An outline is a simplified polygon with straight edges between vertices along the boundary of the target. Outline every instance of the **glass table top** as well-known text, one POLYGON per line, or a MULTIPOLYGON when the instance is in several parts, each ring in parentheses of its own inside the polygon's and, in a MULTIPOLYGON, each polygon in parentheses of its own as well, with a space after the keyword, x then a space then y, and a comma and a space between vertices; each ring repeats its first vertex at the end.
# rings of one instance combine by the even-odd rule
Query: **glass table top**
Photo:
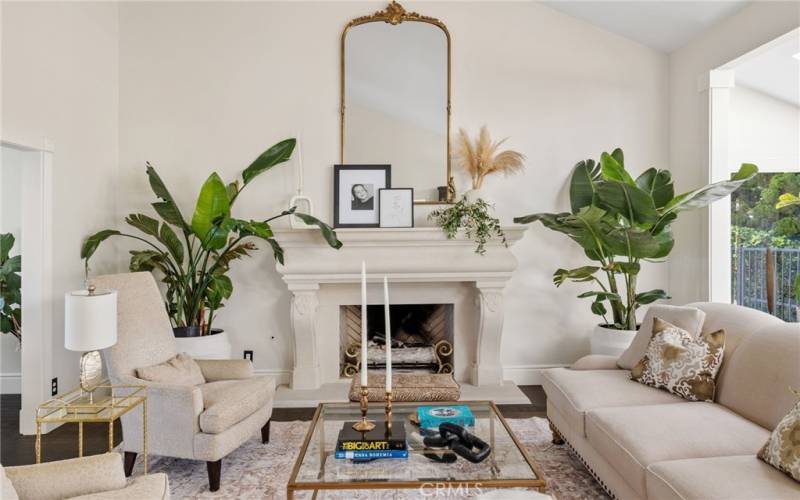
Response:
MULTIPOLYGON (((341 488, 344 483, 356 483, 353 488, 371 487, 407 487, 432 482, 480 482, 490 486, 544 486, 544 482, 536 471, 536 466, 522 448, 492 402, 459 402, 454 404, 469 406, 475 417, 475 426, 466 429, 492 446, 491 454, 483 462, 475 464, 460 457, 453 463, 444 463, 432 460, 424 454, 423 438, 429 431, 421 429, 408 418, 421 405, 448 406, 444 403, 393 403, 393 425, 404 424, 409 452, 408 459, 385 459, 363 462, 335 458, 335 448, 339 432, 347 422, 360 420, 360 409, 357 403, 326 403, 319 406, 289 483, 289 488, 325 488, 325 484, 341 488)), ((368 418, 379 424, 385 420, 384 403, 370 403, 368 418)))
POLYGON ((97 386, 91 395, 79 388, 63 394, 58 395, 38 406, 36 412, 36 420, 41 423, 98 422, 107 422, 115 420, 146 400, 146 387, 136 385, 112 385, 106 380, 97 386))

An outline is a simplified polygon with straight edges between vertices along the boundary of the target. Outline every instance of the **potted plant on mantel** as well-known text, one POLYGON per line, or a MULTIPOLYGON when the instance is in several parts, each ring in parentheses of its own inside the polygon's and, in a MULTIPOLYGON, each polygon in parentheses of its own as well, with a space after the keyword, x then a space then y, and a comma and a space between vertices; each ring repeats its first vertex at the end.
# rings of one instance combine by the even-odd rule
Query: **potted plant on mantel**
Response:
POLYGON ((11 257, 10 252, 14 245, 15 239, 12 233, 0 234, 0 333, 11 333, 21 344, 21 326, 22 320, 21 299, 21 255, 11 257))
POLYGON ((524 169, 525 155, 512 150, 497 151, 506 139, 493 142, 487 129, 484 125, 475 139, 471 139, 464 129, 460 129, 454 157, 460 167, 470 176, 471 188, 451 207, 434 210, 428 215, 428 219, 433 221, 443 229, 448 239, 455 239, 460 229, 463 229, 466 237, 476 242, 476 253, 485 254, 485 246, 492 237, 498 237, 505 246, 506 239, 499 220, 490 213, 494 203, 486 199, 483 190, 485 178, 502 173, 507 176, 519 173, 524 169))
POLYGON ((284 252, 271 230, 270 221, 293 214, 307 224, 317 226, 328 245, 337 249, 342 245, 333 229, 323 222, 310 215, 296 212, 294 207, 262 220, 245 220, 232 217, 232 208, 242 192, 256 177, 290 158, 296 144, 296 139, 286 139, 269 148, 242 172, 242 178, 226 185, 215 171, 211 174, 201 188, 191 221, 187 222, 171 194, 153 167, 148 162, 146 170, 151 188, 159 201, 151 204, 162 221, 140 213, 127 215, 125 222, 143 233, 147 238, 111 229, 99 231, 86 239, 80 252, 88 273, 89 260, 102 242, 113 236, 131 238, 147 245, 146 249, 131 251, 129 270, 156 272, 166 286, 165 305, 181 350, 199 357, 230 358, 230 341, 222 330, 212 328, 216 313, 232 295, 233 284, 228 274, 232 262, 247 256, 257 248, 251 239, 261 239, 269 244, 277 261, 284 264, 284 252))
POLYGON ((661 288, 637 293, 637 278, 643 261, 657 261, 667 258, 674 244, 671 226, 680 212, 703 207, 730 194, 757 173, 757 166, 744 163, 730 180, 714 183, 676 196, 670 171, 649 168, 635 180, 625 168, 623 150, 617 149, 610 153, 602 153, 599 163, 591 159, 579 162, 574 168, 570 184, 571 213, 540 213, 514 218, 515 223, 526 224, 539 221, 547 228, 565 234, 580 245, 593 264, 572 269, 558 269, 553 276, 554 285, 559 286, 566 282, 594 282, 600 289, 581 293, 578 298, 592 298, 591 311, 603 318, 603 323, 596 326, 591 339, 592 354, 620 355, 631 342, 637 330, 636 312, 639 307, 669 297, 661 288), (624 286, 618 284, 620 277, 624 286))

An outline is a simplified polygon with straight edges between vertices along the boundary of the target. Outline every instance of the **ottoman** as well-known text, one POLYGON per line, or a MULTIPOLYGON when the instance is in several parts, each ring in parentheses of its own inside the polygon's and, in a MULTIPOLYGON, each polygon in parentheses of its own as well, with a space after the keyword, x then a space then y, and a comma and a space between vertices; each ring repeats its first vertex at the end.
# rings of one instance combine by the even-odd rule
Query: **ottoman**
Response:
MULTIPOLYGON (((456 401, 460 398, 460 387, 451 374, 417 373, 398 373, 393 375, 393 402, 423 402, 456 401)), ((368 373, 368 401, 373 402, 385 402, 385 373, 368 373)), ((360 375, 356 374, 352 380, 349 396, 350 401, 359 402, 361 389, 360 375)))

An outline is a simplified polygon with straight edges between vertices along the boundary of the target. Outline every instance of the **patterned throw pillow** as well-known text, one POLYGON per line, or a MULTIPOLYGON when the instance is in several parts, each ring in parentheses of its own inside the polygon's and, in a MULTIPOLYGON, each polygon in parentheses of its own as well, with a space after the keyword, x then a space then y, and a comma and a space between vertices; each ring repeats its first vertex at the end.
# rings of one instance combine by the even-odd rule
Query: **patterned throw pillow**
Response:
POLYGON ((644 356, 634 367, 631 372, 631 379, 656 388, 664 389, 685 399, 696 401, 713 401, 716 386, 715 379, 722 362, 725 340, 725 331, 721 330, 696 338, 686 331, 658 318, 654 318, 652 336, 644 356))
POLYGON ((767 442, 758 454, 758 458, 787 474, 800 483, 800 401, 793 408, 777 425, 767 442))

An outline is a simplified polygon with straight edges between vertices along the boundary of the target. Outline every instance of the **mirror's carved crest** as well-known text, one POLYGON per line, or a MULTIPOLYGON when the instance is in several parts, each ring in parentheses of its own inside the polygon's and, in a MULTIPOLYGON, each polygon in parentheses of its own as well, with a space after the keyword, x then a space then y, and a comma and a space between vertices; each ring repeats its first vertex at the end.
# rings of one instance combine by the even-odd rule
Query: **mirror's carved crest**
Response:
POLYGON ((371 15, 360 17, 352 20, 347 26, 350 27, 369 22, 373 22, 382 21, 392 25, 397 25, 405 21, 417 21, 426 22, 444 27, 444 25, 438 19, 420 14, 415 12, 407 12, 404 7, 397 2, 393 0, 385 9, 377 11, 371 15))

